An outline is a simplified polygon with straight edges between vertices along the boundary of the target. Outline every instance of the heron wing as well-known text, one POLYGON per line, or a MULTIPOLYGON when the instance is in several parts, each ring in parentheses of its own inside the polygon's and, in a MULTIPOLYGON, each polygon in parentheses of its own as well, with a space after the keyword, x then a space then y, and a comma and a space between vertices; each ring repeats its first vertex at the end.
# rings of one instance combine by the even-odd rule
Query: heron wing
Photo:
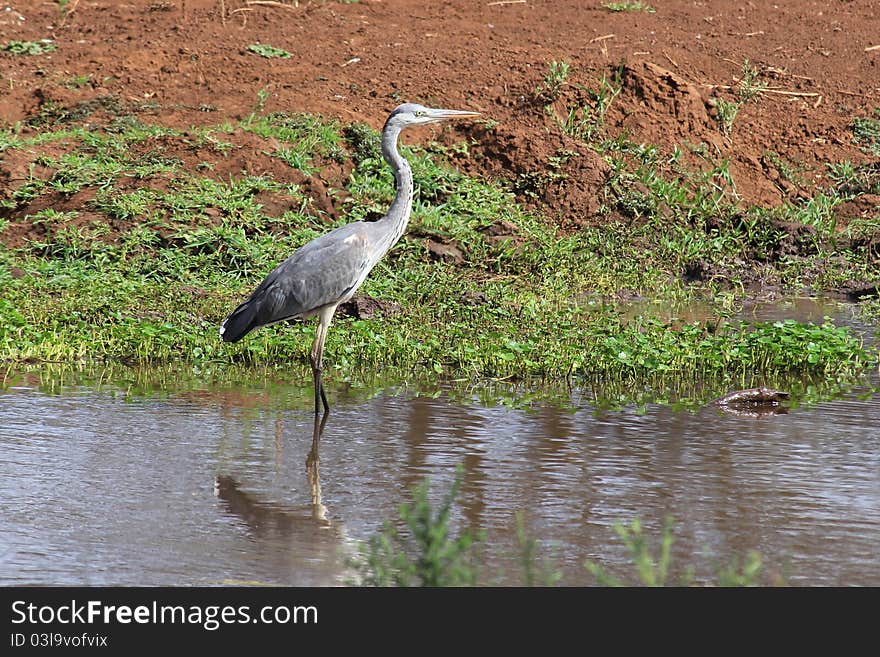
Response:
POLYGON ((224 322, 222 335, 226 341, 236 341, 253 329, 289 318, 308 315, 325 306, 338 303, 351 296, 360 285, 373 265, 373 243, 363 222, 355 222, 325 234, 306 244, 275 268, 247 299, 224 322))
POLYGON ((305 245, 283 262, 267 277, 266 282, 272 289, 274 313, 286 316, 306 314, 333 303, 338 303, 362 283, 371 266, 371 242, 360 221, 342 227, 318 238, 305 245))

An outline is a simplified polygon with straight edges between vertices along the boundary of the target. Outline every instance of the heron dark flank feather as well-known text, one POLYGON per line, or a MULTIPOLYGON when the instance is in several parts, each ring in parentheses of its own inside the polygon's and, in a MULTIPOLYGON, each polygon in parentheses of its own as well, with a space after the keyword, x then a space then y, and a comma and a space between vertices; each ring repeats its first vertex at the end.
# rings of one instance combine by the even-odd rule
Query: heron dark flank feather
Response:
POLYGON ((256 307, 249 299, 237 307, 227 318, 223 323, 220 330, 220 335, 224 341, 232 343, 237 342, 241 339, 257 326, 254 322, 256 311, 256 307))

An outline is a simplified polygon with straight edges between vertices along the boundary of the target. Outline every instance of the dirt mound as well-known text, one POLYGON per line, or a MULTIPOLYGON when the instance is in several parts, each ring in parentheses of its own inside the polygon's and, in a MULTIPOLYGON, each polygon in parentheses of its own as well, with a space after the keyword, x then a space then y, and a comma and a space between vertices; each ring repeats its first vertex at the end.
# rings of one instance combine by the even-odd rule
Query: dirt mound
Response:
POLYGON ((671 146, 687 141, 694 143, 705 141, 720 149, 722 141, 719 134, 717 120, 710 115, 713 108, 709 103, 707 94, 702 95, 696 85, 677 74, 649 61, 622 66, 622 100, 616 113, 618 118, 616 124, 640 141, 671 146))

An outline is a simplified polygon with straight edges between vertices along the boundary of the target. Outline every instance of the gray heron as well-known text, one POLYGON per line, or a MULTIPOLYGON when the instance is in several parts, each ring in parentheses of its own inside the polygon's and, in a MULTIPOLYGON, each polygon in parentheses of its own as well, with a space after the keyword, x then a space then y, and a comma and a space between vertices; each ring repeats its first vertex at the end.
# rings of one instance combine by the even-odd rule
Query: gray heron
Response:
POLYGON ((428 108, 418 104, 406 103, 395 108, 387 119, 382 132, 381 147, 383 156, 395 174, 396 194, 388 212, 379 220, 372 222, 357 221, 328 232, 301 247, 269 273, 263 282, 222 323, 220 334, 225 342, 236 342, 255 329, 289 319, 318 317, 318 325, 309 356, 314 378, 315 415, 319 415, 319 399, 326 415, 329 408, 321 377, 324 344, 331 321, 338 305, 350 299, 362 284, 371 270, 404 233, 410 218, 414 194, 413 178, 410 165, 398 150, 398 139, 402 130, 409 127, 429 124, 449 119, 476 117, 478 112, 428 108))

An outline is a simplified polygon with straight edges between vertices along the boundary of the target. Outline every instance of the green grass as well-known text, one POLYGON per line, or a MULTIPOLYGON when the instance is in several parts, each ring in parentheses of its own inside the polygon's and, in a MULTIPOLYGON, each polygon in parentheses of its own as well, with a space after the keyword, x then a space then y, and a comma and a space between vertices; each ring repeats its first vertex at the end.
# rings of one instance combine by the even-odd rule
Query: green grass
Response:
POLYGON ((776 152, 768 149, 763 152, 763 158, 767 163, 777 170, 781 179, 788 181, 799 187, 803 187, 806 183, 803 166, 788 160, 780 155, 776 152))
MULTIPOLYGON (((604 134, 606 114, 614 101, 620 93, 622 88, 621 76, 623 72, 619 67, 612 77, 603 76, 596 89, 582 87, 590 99, 588 104, 574 104, 569 106, 567 115, 563 121, 556 120, 562 127, 563 132, 575 139, 587 143, 592 143, 604 134)), ((547 108, 552 113, 553 109, 547 108)))
MULTIPOLYGON (((740 262, 765 262, 781 279, 794 285, 824 275, 828 283, 869 273, 870 262, 855 248, 821 275, 808 273, 822 258, 837 258, 841 232, 835 213, 842 197, 835 191, 773 210, 742 207, 726 163, 703 154, 704 167, 685 166, 683 152, 666 157, 656 147, 610 138, 603 126, 590 143, 612 163, 603 210, 629 219, 567 233, 522 210, 506 187, 460 174, 447 163, 449 148, 405 146, 418 187, 410 230, 369 276, 361 291, 402 308, 397 314, 367 320, 339 319, 328 337, 326 359, 329 380, 379 369, 412 371, 462 378, 538 378, 547 381, 578 379, 631 390, 650 389, 660 398, 676 383, 711 379, 718 388, 752 375, 775 377, 791 374, 831 380, 856 377, 877 358, 876 350, 862 348, 858 335, 832 324, 745 324, 730 320, 730 304, 742 286, 740 262), (613 298, 622 288, 669 301, 715 295, 705 320, 686 323, 627 317, 625 305, 594 300, 613 298), (810 228, 807 258, 780 260, 784 237, 774 222, 793 219, 810 228), (464 263, 434 261, 425 250, 425 237, 449 241, 459 247, 464 263), (716 271, 697 289, 681 280, 681 273, 693 262, 710 262, 716 271), (490 227, 507 225, 508 237, 492 238, 490 227)), ((0 157, 11 148, 33 160, 33 176, 17 182, 2 201, 11 221, 32 223, 35 237, 21 249, 0 248, 0 361, 35 361, 160 363, 183 360, 221 365, 307 362, 314 326, 299 324, 269 327, 232 346, 219 341, 219 321, 279 262, 305 242, 344 222, 381 216, 393 196, 393 176, 380 156, 378 134, 364 125, 346 125, 309 115, 260 112, 264 97, 258 94, 257 109, 240 123, 197 127, 184 133, 122 115, 101 129, 84 130, 60 118, 25 136, 11 127, 0 135, 0 157), (212 169, 240 148, 234 144, 247 134, 265 142, 261 155, 311 176, 350 159, 352 172, 329 193, 342 213, 333 221, 316 209, 297 185, 253 174, 214 176, 212 169), (181 157, 196 148, 208 158, 206 166, 187 167, 181 157), (288 210, 267 212, 262 203, 281 198, 288 210), (64 201, 84 192, 87 200, 67 208, 64 201)), ((612 79, 595 90, 596 108, 607 107, 619 87, 612 79)), ((849 227, 855 240, 873 234, 877 227, 868 220, 849 227)), ((840 169, 841 182, 855 174, 840 169)))
POLYGON ((746 103, 755 101, 767 87, 766 83, 760 80, 761 71, 751 65, 747 58, 741 66, 741 76, 734 90, 734 98, 730 100, 717 96, 713 101, 717 114, 718 120, 724 134, 731 135, 735 121, 741 109, 746 103))
POLYGON ((75 75, 62 80, 61 85, 70 89, 80 89, 92 83, 92 79, 90 74, 82 74, 78 75, 75 75))
MULTIPOLYGON (((604 126, 606 114, 615 99, 621 91, 623 70, 622 66, 618 67, 611 76, 604 75, 595 89, 578 83, 568 81, 572 74, 570 63, 553 61, 548 66, 548 71, 541 86, 535 92, 535 98, 543 103, 545 112, 559 125, 564 133, 574 139, 592 145, 597 138, 604 135, 604 126), (578 94, 578 100, 565 103, 564 116, 560 117, 555 105, 567 84, 578 94), (584 103, 583 95, 588 99, 584 103)), ((542 183, 554 182, 552 177, 530 182, 524 187, 529 188, 535 182, 542 183)), ((549 167, 554 169, 554 162, 548 162, 549 167)))
POLYGON ((304 114, 273 113, 265 116, 252 115, 242 124, 242 128, 265 139, 274 139, 281 144, 273 153, 292 167, 308 173, 314 173, 313 157, 320 156, 340 161, 344 158, 339 125, 333 122, 325 122, 316 117, 304 114))
POLYGON ((760 80, 761 72, 759 68, 753 67, 748 59, 745 59, 741 67, 741 77, 737 84, 736 93, 738 97, 742 102, 746 102, 754 100, 769 86, 764 82, 760 80))
POLYGON ((880 163, 855 164, 849 160, 841 162, 828 164, 829 178, 833 181, 834 187, 833 191, 843 199, 848 200, 863 194, 880 194, 880 163))
POLYGON ((714 101, 716 110, 718 115, 718 119, 724 133, 730 135, 732 131, 734 123, 741 107, 741 103, 734 101, 728 101, 722 98, 718 98, 714 101))

